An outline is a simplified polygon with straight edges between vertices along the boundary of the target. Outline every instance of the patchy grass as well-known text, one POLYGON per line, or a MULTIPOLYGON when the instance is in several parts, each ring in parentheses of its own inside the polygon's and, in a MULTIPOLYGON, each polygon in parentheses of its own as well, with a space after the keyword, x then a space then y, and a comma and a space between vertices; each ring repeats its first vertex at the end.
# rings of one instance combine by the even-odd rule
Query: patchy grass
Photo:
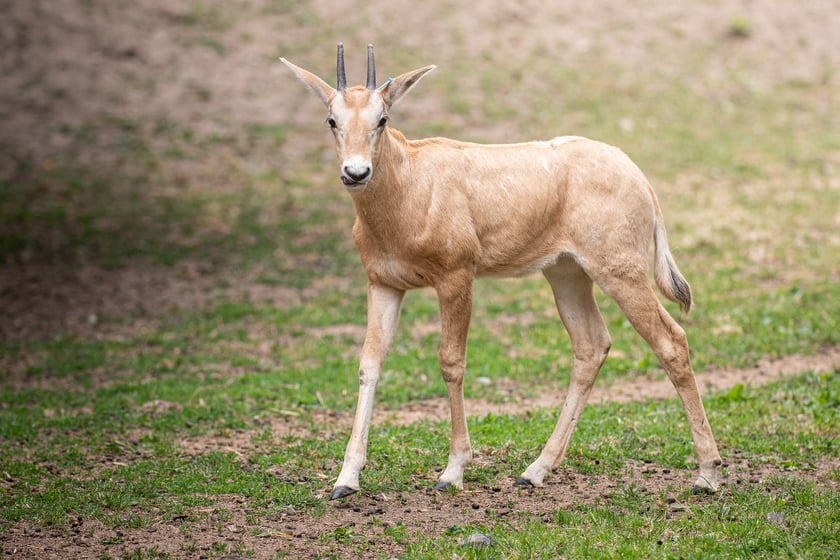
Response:
POLYGON ((662 558, 704 556, 736 557, 762 554, 796 557, 802 555, 804 542, 810 558, 831 558, 838 544, 835 532, 838 520, 830 511, 838 505, 837 496, 820 492, 810 483, 776 478, 760 488, 742 492, 725 492, 718 500, 677 504, 656 495, 647 495, 632 486, 606 496, 603 505, 579 505, 560 510, 553 516, 522 520, 522 529, 513 531, 507 522, 490 525, 452 527, 448 536, 438 539, 421 539, 408 545, 404 558, 439 558, 443 556, 464 554, 471 558, 571 558, 596 556, 600 558, 662 558), (487 549, 470 549, 462 544, 465 537, 476 531, 489 535, 495 544, 487 549))
MULTIPOLYGON (((778 549, 807 551, 809 557, 824 557, 836 546, 838 494, 808 473, 838 460, 840 453, 835 432, 840 418, 840 374, 810 375, 762 387, 712 395, 705 402, 725 459, 726 485, 719 497, 692 499, 687 490, 694 459, 687 426, 678 401, 593 405, 585 409, 561 474, 626 482, 545 515, 524 511, 510 517, 487 517, 481 526, 460 526, 441 535, 396 532, 385 539, 405 547, 405 558, 441 557, 459 551, 464 536, 479 528, 494 539, 493 554, 550 557, 562 548, 564 555, 600 549, 605 555, 665 556, 707 549, 735 555, 741 549, 764 555, 778 549), (654 493, 646 485, 647 473, 681 473, 654 493), (758 483, 756 472, 776 473, 758 483), (640 473, 627 465, 645 465, 640 473)), ((137 406, 136 383, 79 392, 63 397, 64 409, 40 408, 56 405, 52 391, 4 392, 1 403, 3 448, 0 463, 7 491, 0 500, 0 517, 8 528, 22 522, 68 531, 68 519, 95 521, 124 532, 169 520, 198 525, 217 504, 218 496, 238 496, 247 506, 248 526, 264 530, 283 512, 300 512, 316 520, 326 512, 323 492, 338 469, 345 438, 311 437, 324 428, 299 418, 300 436, 285 436, 259 427, 261 419, 276 413, 256 389, 228 388, 224 407, 205 393, 182 388, 179 398, 166 379, 145 380, 151 395, 166 396, 178 404, 164 410, 137 406), (221 440, 240 429, 250 429, 250 441, 228 449, 188 455, 178 443, 184 436, 213 433, 221 440)), ((422 423, 403 426, 383 425, 372 430, 369 464, 362 476, 366 494, 374 496, 421 492, 433 483, 435 470, 445 462, 448 423, 422 423)), ((483 501, 481 488, 507 487, 535 456, 556 422, 557 410, 536 410, 527 417, 489 416, 470 420, 473 443, 478 453, 475 465, 468 469, 466 498, 483 501)), ((486 507, 503 504, 492 492, 486 507)), ((338 541, 355 542, 349 533, 336 536, 338 541)), ((836 465, 827 475, 837 479, 836 465)))

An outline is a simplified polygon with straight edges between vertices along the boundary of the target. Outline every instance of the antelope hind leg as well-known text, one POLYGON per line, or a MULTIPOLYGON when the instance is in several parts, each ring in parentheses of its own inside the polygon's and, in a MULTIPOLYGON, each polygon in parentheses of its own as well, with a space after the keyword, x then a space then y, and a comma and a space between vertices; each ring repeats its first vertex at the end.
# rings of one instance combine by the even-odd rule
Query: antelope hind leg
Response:
POLYGON ((651 347, 675 388, 682 403, 689 423, 699 467, 699 475, 693 486, 695 492, 717 492, 719 485, 719 473, 722 462, 699 392, 689 356, 689 348, 685 332, 659 302, 645 278, 644 282, 634 283, 622 281, 602 286, 609 295, 615 299, 635 329, 651 347))
POLYGON ((601 366, 606 359, 610 346, 610 337, 594 298, 592 281, 572 259, 564 259, 554 266, 545 270, 544 275, 551 285, 558 311, 571 339, 574 354, 569 391, 556 426, 540 455, 515 482, 516 487, 542 486, 544 476, 551 470, 559 465, 563 458, 578 420, 601 366))

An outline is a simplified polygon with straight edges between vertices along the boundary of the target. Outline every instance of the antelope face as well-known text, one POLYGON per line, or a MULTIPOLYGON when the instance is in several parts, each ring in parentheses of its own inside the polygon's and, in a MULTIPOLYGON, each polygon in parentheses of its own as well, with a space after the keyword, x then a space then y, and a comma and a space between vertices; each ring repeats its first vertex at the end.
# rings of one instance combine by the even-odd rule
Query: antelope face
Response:
POLYGON ((377 145, 387 126, 388 116, 383 97, 379 91, 358 87, 337 92, 330 103, 327 121, 335 138, 337 154, 340 164, 340 180, 348 190, 358 192, 365 188, 374 175, 373 156, 377 151, 377 145))
POLYGON ((373 46, 368 44, 367 85, 347 88, 344 63, 343 45, 339 43, 337 51, 337 88, 333 88, 317 76, 281 58, 282 62, 290 68, 328 108, 327 123, 334 134, 340 167, 340 180, 350 192, 362 192, 374 176, 373 162, 378 151, 378 146, 387 126, 388 112, 394 103, 408 91, 427 73, 436 67, 429 66, 408 72, 387 81, 377 88, 376 83, 373 46))

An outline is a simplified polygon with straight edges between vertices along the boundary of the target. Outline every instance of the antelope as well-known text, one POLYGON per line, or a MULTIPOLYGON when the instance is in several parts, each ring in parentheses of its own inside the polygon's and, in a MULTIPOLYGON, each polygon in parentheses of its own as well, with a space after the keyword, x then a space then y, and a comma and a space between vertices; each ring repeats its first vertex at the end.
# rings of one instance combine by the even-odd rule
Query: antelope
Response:
POLYGON ((432 287, 439 298, 440 326, 439 367, 447 389, 452 428, 447 466, 433 487, 462 489, 464 470, 473 457, 465 414, 463 387, 474 278, 481 277, 513 277, 540 271, 550 284, 559 315, 570 336, 573 352, 569 389, 557 423, 541 453, 513 484, 520 487, 542 487, 546 475, 561 463, 594 381, 608 354, 612 341, 593 295, 593 282, 618 304, 634 328, 651 347, 679 395, 688 418, 700 472, 693 486, 696 492, 717 492, 720 457, 698 390, 690 359, 686 334, 657 299, 648 276, 648 250, 654 241, 654 279, 662 294, 688 312, 692 304, 691 288, 677 267, 669 249, 662 212, 651 184, 627 155, 613 146, 578 136, 562 136, 547 141, 486 145, 441 138, 410 140, 389 125, 391 107, 436 66, 431 65, 401 74, 377 87, 373 46, 368 44, 367 85, 347 87, 342 43, 337 48, 337 88, 285 59, 281 59, 326 107, 339 161, 339 176, 355 207, 352 234, 367 275, 367 328, 360 357, 358 402, 341 470, 329 499, 340 499, 360 490, 359 475, 366 463, 366 452, 376 386, 395 333, 405 292, 413 288, 432 287))

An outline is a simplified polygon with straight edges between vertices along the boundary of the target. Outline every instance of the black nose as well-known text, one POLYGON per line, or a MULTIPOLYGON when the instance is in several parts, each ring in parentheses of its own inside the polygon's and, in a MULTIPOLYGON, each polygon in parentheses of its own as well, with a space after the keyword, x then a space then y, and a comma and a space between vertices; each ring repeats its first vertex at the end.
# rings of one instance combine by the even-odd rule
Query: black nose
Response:
POLYGON ((361 182, 368 178, 371 172, 370 168, 366 167, 359 169, 351 169, 345 165, 344 170, 343 170, 346 176, 356 182, 361 182))

